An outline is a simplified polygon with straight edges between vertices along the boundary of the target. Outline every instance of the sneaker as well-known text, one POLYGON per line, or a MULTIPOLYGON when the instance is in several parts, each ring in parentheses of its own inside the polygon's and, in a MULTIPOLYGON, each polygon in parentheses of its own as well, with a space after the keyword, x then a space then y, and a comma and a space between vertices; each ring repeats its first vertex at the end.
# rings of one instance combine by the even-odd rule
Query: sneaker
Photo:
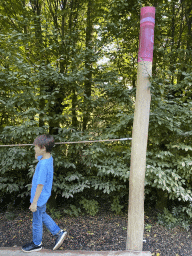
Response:
POLYGON ((40 251, 42 248, 42 243, 38 246, 36 245, 32 242, 27 244, 23 246, 22 247, 22 251, 27 252, 33 252, 40 251))
POLYGON ((65 238, 66 238, 67 232, 66 232, 62 230, 56 235, 55 245, 53 249, 53 250, 57 250, 62 244, 65 238))

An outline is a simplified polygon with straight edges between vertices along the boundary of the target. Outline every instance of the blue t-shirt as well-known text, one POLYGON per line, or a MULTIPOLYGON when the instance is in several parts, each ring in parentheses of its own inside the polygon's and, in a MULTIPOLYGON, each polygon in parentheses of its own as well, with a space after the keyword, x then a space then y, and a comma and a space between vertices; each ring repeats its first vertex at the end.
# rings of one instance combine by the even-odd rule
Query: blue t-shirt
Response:
POLYGON ((30 202, 32 203, 35 195, 37 186, 38 184, 42 184, 43 186, 43 188, 37 203, 37 206, 41 206, 47 203, 48 200, 51 194, 53 179, 53 160, 52 155, 49 159, 45 159, 41 160, 42 156, 40 156, 39 155, 38 160, 39 161, 36 167, 35 173, 34 173, 32 181, 31 196, 30 202))

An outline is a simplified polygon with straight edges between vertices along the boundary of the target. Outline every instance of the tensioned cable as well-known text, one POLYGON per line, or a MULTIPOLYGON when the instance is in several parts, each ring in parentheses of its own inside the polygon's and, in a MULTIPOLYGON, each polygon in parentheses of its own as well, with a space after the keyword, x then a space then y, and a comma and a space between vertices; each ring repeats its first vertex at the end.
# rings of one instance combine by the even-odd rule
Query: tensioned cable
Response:
MULTIPOLYGON (((58 142, 54 143, 57 145, 62 144, 72 144, 87 143, 103 142, 117 141, 121 141, 132 140, 132 138, 121 138, 119 139, 114 139, 98 140, 94 140, 82 141, 66 142, 58 142)), ((0 147, 9 147, 24 146, 33 146, 33 144, 11 144, 9 145, 0 145, 0 147)))

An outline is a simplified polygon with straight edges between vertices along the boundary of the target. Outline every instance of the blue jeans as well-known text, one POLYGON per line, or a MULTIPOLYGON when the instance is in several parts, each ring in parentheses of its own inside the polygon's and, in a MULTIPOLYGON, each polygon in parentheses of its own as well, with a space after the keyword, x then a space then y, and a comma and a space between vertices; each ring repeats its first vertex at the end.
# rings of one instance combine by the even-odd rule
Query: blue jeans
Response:
POLYGON ((56 235, 61 229, 58 226, 53 220, 46 212, 46 204, 42 205, 44 206, 39 207, 38 205, 37 210, 37 211, 33 213, 33 221, 32 225, 33 233, 33 241, 35 245, 40 245, 42 241, 43 231, 43 224, 45 225, 52 234, 52 235, 56 235))

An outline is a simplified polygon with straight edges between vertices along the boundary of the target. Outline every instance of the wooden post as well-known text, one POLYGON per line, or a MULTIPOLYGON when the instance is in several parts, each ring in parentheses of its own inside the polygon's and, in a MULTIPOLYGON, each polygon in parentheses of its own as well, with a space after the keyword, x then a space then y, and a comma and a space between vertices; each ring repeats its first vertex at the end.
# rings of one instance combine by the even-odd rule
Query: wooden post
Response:
POLYGON ((141 7, 140 32, 138 61, 137 87, 136 90, 136 98, 133 128, 132 140, 131 161, 129 185, 129 197, 128 220, 128 227, 126 248, 127 250, 142 251, 143 247, 144 219, 144 187, 146 163, 146 155, 148 134, 149 118, 151 96, 150 93, 150 84, 151 86, 150 78, 152 75, 152 66, 153 52, 154 36, 155 14, 155 7, 141 7))

